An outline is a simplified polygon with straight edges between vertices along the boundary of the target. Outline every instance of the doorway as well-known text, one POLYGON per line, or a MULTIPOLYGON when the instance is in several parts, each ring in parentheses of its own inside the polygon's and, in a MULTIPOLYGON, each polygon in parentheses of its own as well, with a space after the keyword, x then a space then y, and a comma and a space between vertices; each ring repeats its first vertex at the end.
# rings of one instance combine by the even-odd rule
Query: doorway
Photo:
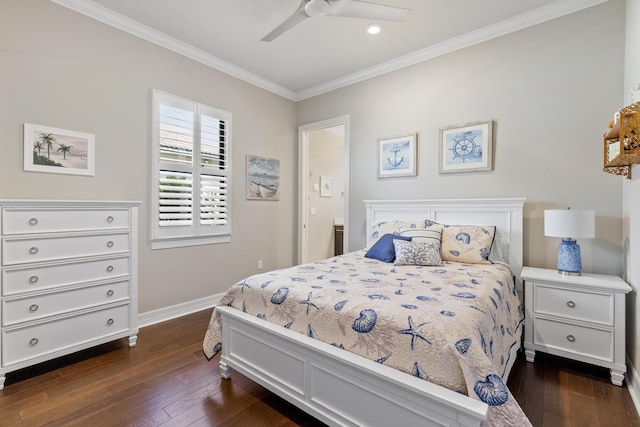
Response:
POLYGON ((302 264, 328 258, 342 251, 348 252, 348 208, 349 170, 348 166, 349 140, 349 116, 341 116, 335 118, 299 126, 299 162, 298 247, 298 263, 302 264))

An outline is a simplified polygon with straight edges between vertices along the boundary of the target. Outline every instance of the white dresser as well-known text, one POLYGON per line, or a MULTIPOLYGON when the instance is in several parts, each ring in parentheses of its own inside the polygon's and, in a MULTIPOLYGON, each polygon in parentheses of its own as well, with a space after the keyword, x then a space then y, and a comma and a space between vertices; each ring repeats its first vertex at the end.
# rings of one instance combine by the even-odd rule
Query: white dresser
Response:
POLYGON ((621 386, 626 371, 625 354, 625 294, 632 290, 620 277, 605 275, 584 273, 580 276, 563 276, 555 270, 526 267, 522 270, 521 278, 525 281, 525 352, 527 361, 534 362, 536 350, 610 368, 612 384, 621 386))
POLYGON ((96 201, 12 200, 0 200, 1 273, 0 334, 0 390, 4 387, 6 373, 83 349, 128 336, 130 346, 135 346, 137 337, 137 231, 139 202, 96 201))

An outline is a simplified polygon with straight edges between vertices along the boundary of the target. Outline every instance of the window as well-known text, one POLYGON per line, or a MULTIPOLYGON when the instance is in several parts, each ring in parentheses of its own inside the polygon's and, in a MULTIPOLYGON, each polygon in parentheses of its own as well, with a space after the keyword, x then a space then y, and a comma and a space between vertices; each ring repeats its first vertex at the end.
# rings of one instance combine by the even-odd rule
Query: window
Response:
POLYGON ((231 204, 231 113, 161 92, 153 91, 152 141, 153 161, 152 242, 152 249, 226 242, 230 242, 231 224, 230 208, 231 204))

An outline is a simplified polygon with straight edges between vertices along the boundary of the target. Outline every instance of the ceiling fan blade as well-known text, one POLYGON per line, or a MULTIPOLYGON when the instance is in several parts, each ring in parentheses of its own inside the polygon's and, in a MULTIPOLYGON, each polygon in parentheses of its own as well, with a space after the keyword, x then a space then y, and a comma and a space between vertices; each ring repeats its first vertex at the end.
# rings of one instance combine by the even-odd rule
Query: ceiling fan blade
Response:
POLYGON ((308 17, 309 16, 305 13, 304 6, 305 2, 306 1, 302 0, 297 10, 289 17, 273 30, 261 39, 261 41, 271 42, 273 40, 308 17))
POLYGON ((403 21, 407 19, 411 11, 410 9, 401 8, 373 3, 357 0, 338 0, 333 2, 329 15, 334 16, 382 20, 391 21, 403 21))

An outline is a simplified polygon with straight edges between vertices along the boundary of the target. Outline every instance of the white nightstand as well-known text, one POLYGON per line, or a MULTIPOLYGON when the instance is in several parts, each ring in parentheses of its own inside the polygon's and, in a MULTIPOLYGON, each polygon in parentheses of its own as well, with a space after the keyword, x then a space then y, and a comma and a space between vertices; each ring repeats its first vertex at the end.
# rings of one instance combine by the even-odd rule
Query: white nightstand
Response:
POLYGON ((563 276, 555 270, 527 267, 522 270, 521 278, 525 281, 525 352, 527 361, 533 362, 536 350, 609 368, 613 385, 621 386, 626 371, 625 358, 625 294, 632 290, 620 277, 595 274, 584 274, 580 276, 563 276))

